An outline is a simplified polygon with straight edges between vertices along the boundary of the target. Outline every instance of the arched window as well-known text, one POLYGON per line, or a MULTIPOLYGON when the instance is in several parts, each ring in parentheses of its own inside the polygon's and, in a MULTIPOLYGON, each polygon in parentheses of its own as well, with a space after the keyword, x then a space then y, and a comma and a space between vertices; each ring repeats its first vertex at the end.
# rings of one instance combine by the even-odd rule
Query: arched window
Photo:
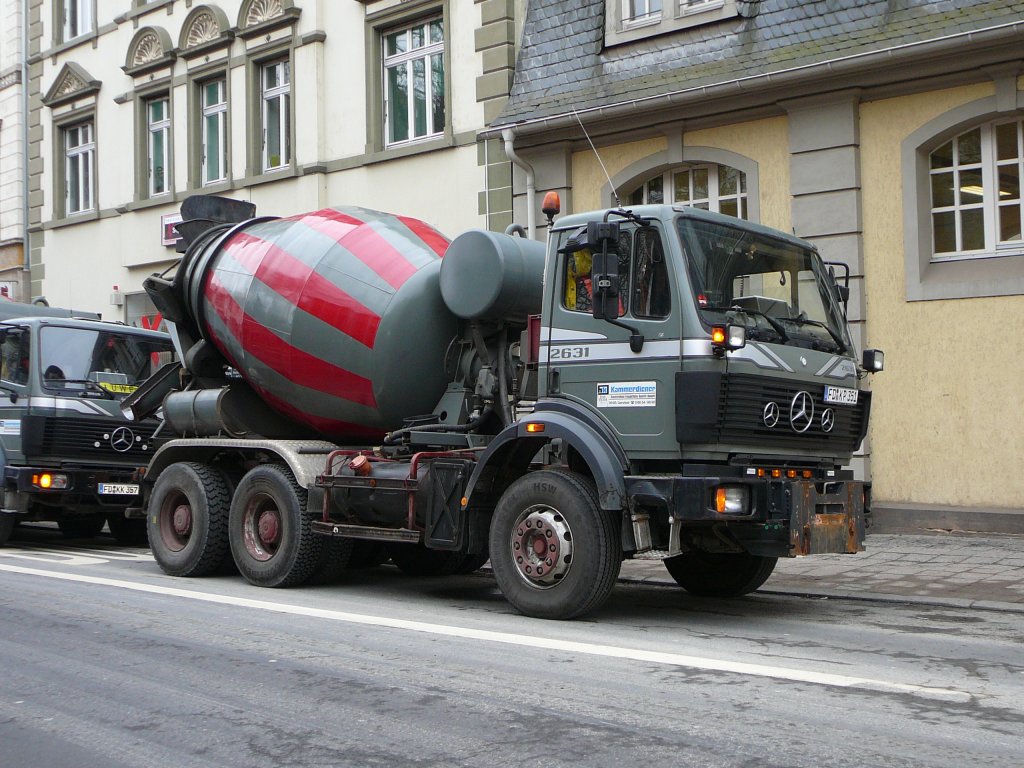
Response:
POLYGON ((985 123, 959 134, 929 153, 933 260, 998 256, 1009 250, 1020 252, 1022 242, 1022 212, 1021 179, 1024 174, 1024 119, 985 123))
POLYGON ((748 218, 746 174, 729 166, 714 163, 680 166, 648 179, 628 196, 631 204, 679 203, 744 219, 748 218))

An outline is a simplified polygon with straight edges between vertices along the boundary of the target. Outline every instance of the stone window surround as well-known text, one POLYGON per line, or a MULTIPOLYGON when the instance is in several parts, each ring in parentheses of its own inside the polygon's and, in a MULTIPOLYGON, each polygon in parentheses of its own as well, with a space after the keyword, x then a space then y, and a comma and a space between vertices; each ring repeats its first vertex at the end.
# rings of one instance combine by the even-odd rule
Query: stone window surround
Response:
POLYGON ((146 84, 145 88, 136 90, 134 102, 135 146, 135 193, 134 200, 136 204, 150 201, 164 203, 173 199, 175 186, 174 139, 174 120, 175 100, 170 76, 146 84), (149 170, 149 136, 148 105, 150 101, 162 97, 168 100, 168 114, 170 125, 167 132, 168 152, 168 166, 166 170, 166 191, 154 195, 150 195, 149 170))
POLYGON ((961 105, 929 121, 906 137, 901 144, 901 167, 903 183, 905 283, 907 301, 950 299, 1024 294, 1024 251, 1010 255, 968 259, 933 261, 931 241, 931 202, 929 168, 929 154, 948 140, 974 126, 994 120, 1024 115, 1024 93, 1017 90, 1015 74, 997 78, 995 95, 961 105))
POLYGON ((221 61, 189 73, 187 86, 189 118, 188 135, 189 154, 188 183, 188 190, 201 190, 205 193, 223 188, 230 188, 232 181, 232 152, 231 131, 232 123, 231 76, 227 61, 221 61), (227 106, 224 112, 225 136, 223 179, 204 184, 202 173, 203 132, 205 128, 205 122, 202 105, 203 101, 201 90, 205 84, 218 79, 224 80, 224 100, 227 106))
POLYGON ((246 63, 246 77, 248 101, 245 107, 246 113, 247 177, 260 180, 281 178, 296 171, 299 166, 295 151, 296 127, 296 88, 299 83, 295 69, 294 42, 290 36, 262 47, 256 51, 247 52, 246 63), (289 129, 292 143, 290 163, 268 170, 263 170, 263 66, 269 63, 286 59, 290 62, 289 103, 289 129))
POLYGON ((399 6, 378 12, 368 13, 366 17, 367 131, 366 153, 379 155, 378 159, 383 159, 391 155, 402 156, 412 152, 427 151, 454 145, 451 74, 451 46, 447 41, 452 40, 450 0, 413 0, 399 6), (446 117, 443 134, 412 143, 387 147, 385 140, 383 63, 383 34, 386 30, 434 17, 440 15, 442 19, 444 40, 445 112, 446 117))

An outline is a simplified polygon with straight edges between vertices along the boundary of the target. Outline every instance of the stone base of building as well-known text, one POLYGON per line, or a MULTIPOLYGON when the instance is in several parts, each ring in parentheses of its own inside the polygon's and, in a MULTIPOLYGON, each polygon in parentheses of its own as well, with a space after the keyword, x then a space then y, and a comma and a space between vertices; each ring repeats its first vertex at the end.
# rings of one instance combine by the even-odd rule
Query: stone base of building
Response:
POLYGON ((1024 535, 1024 508, 1002 508, 960 507, 902 503, 891 503, 875 501, 872 506, 872 519, 869 533, 931 533, 964 532, 1024 535))

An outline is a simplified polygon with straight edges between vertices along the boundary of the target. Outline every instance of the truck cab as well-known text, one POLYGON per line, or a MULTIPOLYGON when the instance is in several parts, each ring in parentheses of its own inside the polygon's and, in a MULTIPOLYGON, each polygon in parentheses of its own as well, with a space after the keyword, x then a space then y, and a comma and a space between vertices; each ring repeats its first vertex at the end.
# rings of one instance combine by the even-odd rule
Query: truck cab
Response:
POLYGON ((112 533, 123 543, 145 543, 145 522, 125 519, 126 507, 138 504, 140 468, 144 467, 160 441, 154 436, 159 420, 130 424, 121 413, 120 402, 174 354, 168 334, 90 319, 63 317, 13 317, 0 322, 0 464, 3 480, 2 508, 0 512, 0 545, 4 544, 18 521, 56 521, 66 536, 92 537, 108 522, 112 533))

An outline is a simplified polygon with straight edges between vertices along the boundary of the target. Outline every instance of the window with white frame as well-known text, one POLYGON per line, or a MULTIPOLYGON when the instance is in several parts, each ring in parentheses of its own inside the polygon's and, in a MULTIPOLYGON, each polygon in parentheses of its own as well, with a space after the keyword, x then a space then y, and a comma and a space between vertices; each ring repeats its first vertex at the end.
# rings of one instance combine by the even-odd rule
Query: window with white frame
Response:
POLYGON ((199 84, 201 108, 201 154, 200 169, 202 186, 225 180, 227 176, 227 111, 226 78, 217 78, 199 84))
POLYGON ((96 148, 92 121, 62 128, 65 159, 64 170, 64 213, 68 215, 88 211, 94 209, 93 188, 95 169, 95 156, 96 148))
POLYGON ((662 4, 661 0, 624 0, 622 7, 624 12, 624 20, 627 24, 630 23, 651 21, 659 18, 662 10, 662 4))
POLYGON ((632 205, 667 203, 679 203, 744 219, 748 218, 746 175, 737 169, 722 164, 702 164, 676 168, 648 179, 629 196, 632 205))
POLYGON ((150 197, 166 193, 169 189, 170 125, 169 98, 165 96, 150 99, 145 102, 147 129, 147 161, 148 193, 150 197))
POLYGON ((67 41, 93 31, 93 0, 63 0, 63 40, 67 41))
POLYGON ((440 135, 444 132, 446 123, 444 53, 444 34, 442 18, 438 17, 397 30, 385 32, 383 37, 384 102, 386 145, 390 147, 440 135))
POLYGON ((683 13, 688 13, 704 11, 716 7, 724 5, 724 0, 680 0, 680 8, 683 13))
POLYGON ((270 171, 288 166, 291 161, 290 86, 290 60, 282 59, 261 65, 261 89, 263 142, 262 157, 262 171, 270 171))
POLYGON ((1022 222, 1024 211, 1021 194, 1021 179, 1024 174, 1024 119, 985 123, 960 134, 929 153, 933 261, 996 256, 1009 252, 1018 253, 1022 251, 1022 222))

